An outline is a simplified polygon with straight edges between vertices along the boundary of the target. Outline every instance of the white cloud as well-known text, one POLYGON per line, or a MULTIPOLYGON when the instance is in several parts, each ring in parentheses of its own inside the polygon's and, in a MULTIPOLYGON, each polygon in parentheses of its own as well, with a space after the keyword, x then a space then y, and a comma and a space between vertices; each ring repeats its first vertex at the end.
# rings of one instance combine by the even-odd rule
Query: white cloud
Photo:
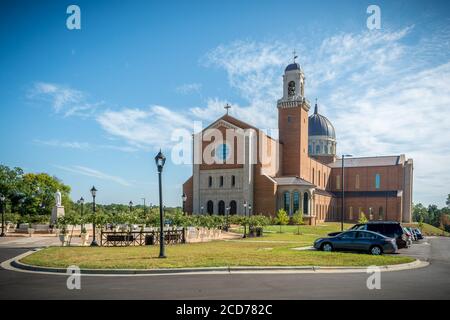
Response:
POLYGON ((63 114, 64 117, 75 116, 73 115, 84 117, 91 115, 97 108, 103 104, 103 102, 89 103, 85 94, 81 91, 57 84, 42 82, 36 82, 28 93, 28 98, 33 99, 38 99, 50 103, 55 113, 59 114, 63 114))
POLYGON ((130 144, 136 147, 145 148, 152 146, 156 148, 164 147, 168 147, 172 144, 171 139, 171 133, 176 129, 184 128, 191 131, 193 127, 193 122, 189 116, 171 110, 162 106, 153 106, 143 110, 126 108, 119 111, 107 111, 101 114, 97 117, 97 121, 106 132, 114 136, 119 137, 125 140, 130 144))
POLYGON ((177 92, 181 94, 200 93, 200 92, 202 88, 202 84, 198 83, 187 83, 189 84, 184 84, 177 87, 176 90, 177 92))
POLYGON ((115 176, 104 173, 95 169, 90 168, 83 166, 76 165, 72 166, 60 166, 58 165, 54 167, 56 167, 63 170, 74 173, 87 176, 96 178, 101 180, 110 181, 117 183, 123 186, 131 186, 131 184, 125 180, 120 177, 115 176))
MULTIPOLYGON (((414 26, 395 31, 369 31, 356 34, 344 33, 325 38, 317 48, 294 44, 300 52, 300 62, 306 74, 306 96, 312 100, 319 96, 319 110, 329 118, 336 128, 339 152, 351 153, 360 156, 404 153, 415 160, 415 201, 442 203, 448 191, 450 176, 446 167, 450 161, 450 146, 447 141, 450 127, 450 67, 448 35, 438 32, 429 36, 428 40, 420 39, 415 42, 408 38, 414 31, 414 26), (432 59, 433 55, 439 56, 442 64, 432 59)), ((219 46, 208 54, 208 65, 217 66, 226 71, 230 86, 236 89, 247 102, 247 106, 232 106, 238 117, 262 128, 273 126, 277 118, 276 101, 281 95, 281 73, 288 60, 286 54, 290 52, 286 44, 263 42, 238 42, 219 46)), ((209 101, 207 107, 191 109, 195 115, 214 116, 219 107, 209 101)))
POLYGON ((33 142, 40 145, 44 145, 54 147, 58 147, 74 149, 89 149, 90 147, 89 143, 84 142, 70 141, 60 141, 55 139, 51 140, 46 140, 34 139, 33 142))

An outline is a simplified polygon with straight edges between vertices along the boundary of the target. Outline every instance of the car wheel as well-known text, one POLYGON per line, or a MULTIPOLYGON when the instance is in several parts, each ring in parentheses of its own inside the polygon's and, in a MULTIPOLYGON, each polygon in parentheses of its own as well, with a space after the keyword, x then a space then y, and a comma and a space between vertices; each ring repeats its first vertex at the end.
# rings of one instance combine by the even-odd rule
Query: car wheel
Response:
POLYGON ((333 249, 332 245, 330 243, 326 243, 322 245, 322 251, 329 252, 331 252, 333 249))
POLYGON ((372 248, 371 246, 370 253, 373 255, 381 255, 382 253, 382 249, 378 246, 373 246, 372 248))

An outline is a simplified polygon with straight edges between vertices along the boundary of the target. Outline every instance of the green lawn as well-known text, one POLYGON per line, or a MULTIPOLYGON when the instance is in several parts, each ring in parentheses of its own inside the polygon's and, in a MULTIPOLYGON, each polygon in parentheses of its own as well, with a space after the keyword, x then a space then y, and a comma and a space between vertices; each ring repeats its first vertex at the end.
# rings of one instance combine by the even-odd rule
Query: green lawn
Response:
POLYGON ((292 248, 311 244, 318 237, 323 236, 332 231, 339 230, 339 224, 326 224, 319 226, 301 226, 301 235, 294 234, 298 228, 291 226, 282 227, 286 233, 271 233, 279 227, 268 227, 266 236, 262 238, 251 238, 233 241, 216 241, 205 243, 188 244, 168 246, 166 248, 167 259, 157 259, 159 250, 158 246, 146 247, 53 247, 41 250, 24 258, 22 262, 34 265, 56 267, 66 267, 70 265, 76 265, 82 268, 133 268, 140 269, 190 267, 257 266, 357 266, 382 265, 404 263, 413 261, 413 259, 405 256, 373 256, 365 254, 339 253, 330 253, 315 251, 302 251, 292 250, 292 248))

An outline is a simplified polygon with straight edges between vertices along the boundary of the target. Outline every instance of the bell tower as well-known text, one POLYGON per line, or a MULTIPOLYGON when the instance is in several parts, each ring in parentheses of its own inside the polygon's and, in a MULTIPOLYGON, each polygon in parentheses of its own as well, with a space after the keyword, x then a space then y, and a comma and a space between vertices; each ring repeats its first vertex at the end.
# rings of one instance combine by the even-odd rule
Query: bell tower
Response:
POLYGON ((310 106, 304 95, 305 76, 299 64, 295 62, 296 57, 294 54, 294 61, 286 67, 283 77, 283 97, 277 102, 278 114, 278 119, 279 139, 282 146, 281 174, 284 176, 297 176, 303 179, 310 181, 310 176, 308 150, 308 113, 310 106))

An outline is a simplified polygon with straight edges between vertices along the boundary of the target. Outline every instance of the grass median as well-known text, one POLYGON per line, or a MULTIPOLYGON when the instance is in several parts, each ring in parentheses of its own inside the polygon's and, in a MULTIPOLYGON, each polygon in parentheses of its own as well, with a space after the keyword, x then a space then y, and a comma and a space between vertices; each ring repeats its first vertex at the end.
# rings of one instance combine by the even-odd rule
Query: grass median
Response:
POLYGON ((301 235, 296 234, 297 227, 289 226, 283 227, 284 233, 276 233, 277 227, 268 227, 264 237, 229 241, 215 241, 204 243, 196 243, 166 246, 167 259, 158 259, 159 248, 155 246, 137 247, 50 247, 32 254, 24 258, 22 262, 30 265, 65 268, 71 265, 76 265, 81 268, 104 269, 145 269, 243 266, 349 266, 390 265, 411 262, 415 260, 409 257, 396 255, 372 256, 367 254, 293 250, 293 248, 304 246, 310 246, 315 239, 337 229, 338 224, 329 224, 314 227, 308 226, 301 227, 301 235))

